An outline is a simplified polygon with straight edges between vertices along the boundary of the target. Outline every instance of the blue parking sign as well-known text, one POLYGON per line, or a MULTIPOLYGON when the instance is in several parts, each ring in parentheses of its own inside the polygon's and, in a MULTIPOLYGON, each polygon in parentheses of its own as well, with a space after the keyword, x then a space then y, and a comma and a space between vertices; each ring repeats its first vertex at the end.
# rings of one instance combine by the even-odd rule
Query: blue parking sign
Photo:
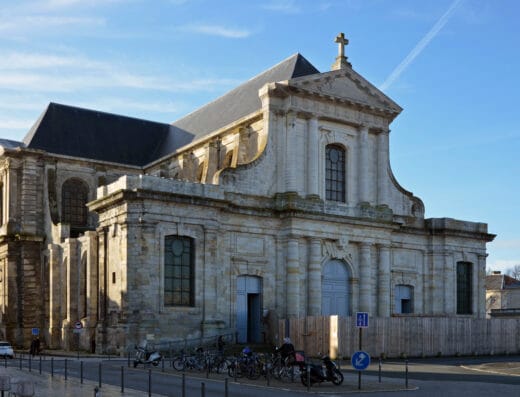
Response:
POLYGON ((39 335, 39 328, 32 328, 32 335, 35 336, 39 335))
POLYGON ((353 354, 353 355, 351 359, 352 366, 357 370, 359 371, 364 370, 370 365, 370 355, 366 352, 362 351, 358 351, 353 354))
POLYGON ((356 315, 356 326, 360 328, 367 328, 368 326, 369 321, 368 318, 368 312, 357 312, 356 315))

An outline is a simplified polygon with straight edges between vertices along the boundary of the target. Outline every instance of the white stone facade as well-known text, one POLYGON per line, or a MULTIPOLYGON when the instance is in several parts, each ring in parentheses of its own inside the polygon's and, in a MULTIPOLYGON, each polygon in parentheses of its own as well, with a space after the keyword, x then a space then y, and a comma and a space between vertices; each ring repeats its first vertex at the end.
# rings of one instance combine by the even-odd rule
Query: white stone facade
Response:
POLYGON ((27 345, 31 327, 40 326, 49 346, 73 347, 70 325, 80 319, 87 330, 81 335, 80 346, 118 352, 151 335, 158 341, 238 332, 240 341, 258 341, 270 322, 280 318, 316 315, 339 309, 344 316, 363 310, 374 316, 408 315, 485 317, 485 270, 486 244, 495 237, 487 232, 487 224, 460 221, 448 218, 424 219, 424 203, 397 183, 389 165, 390 124, 402 109, 350 68, 348 63, 338 63, 337 70, 266 84, 259 92, 261 109, 205 136, 142 168, 67 157, 21 148, 4 150, 2 171, 3 206, 0 254, 3 275, 2 312, 3 333, 27 345), (168 274, 165 241, 168 236, 187 236, 193 243, 190 305, 167 305, 165 284, 168 274), (77 238, 70 237, 67 226, 52 219, 60 216, 61 185, 70 178, 78 178, 89 187, 89 231, 77 238), (334 145, 345 152, 345 200, 328 200, 326 189, 327 145, 334 145), (339 285, 326 275, 333 263, 344 279, 339 285), (467 265, 466 284, 456 281, 460 262, 467 265), (342 298, 341 310, 328 301, 330 296, 342 298), (405 300, 395 295, 398 287, 405 287, 405 300), (34 304, 34 314, 22 309, 34 304), (247 282, 258 281, 249 291, 247 282), (237 285, 244 280, 245 290, 237 285), (34 253, 25 253, 30 245, 34 253), (461 285, 468 289, 461 295, 461 285))

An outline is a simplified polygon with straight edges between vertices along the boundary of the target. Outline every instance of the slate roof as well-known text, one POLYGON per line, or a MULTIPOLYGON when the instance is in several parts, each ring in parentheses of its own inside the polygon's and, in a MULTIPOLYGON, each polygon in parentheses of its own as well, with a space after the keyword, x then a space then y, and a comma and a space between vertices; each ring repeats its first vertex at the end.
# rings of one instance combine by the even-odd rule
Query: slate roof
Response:
POLYGON ((25 137, 24 142, 28 148, 44 150, 51 153, 138 166, 143 166, 156 159, 164 143, 168 141, 172 127, 168 124, 154 122, 54 103, 50 103, 46 109, 25 137))
POLYGON ((23 142, 16 141, 7 139, 1 139, 0 137, 0 146, 5 147, 3 148, 13 149, 19 147, 23 147, 25 146, 23 142))
POLYGON ((198 138, 229 124, 260 109, 261 107, 261 101, 258 95, 258 90, 267 83, 283 81, 312 74, 321 73, 307 60, 301 54, 297 53, 234 89, 224 95, 182 118, 174 122, 173 125, 180 129, 193 135, 198 138))

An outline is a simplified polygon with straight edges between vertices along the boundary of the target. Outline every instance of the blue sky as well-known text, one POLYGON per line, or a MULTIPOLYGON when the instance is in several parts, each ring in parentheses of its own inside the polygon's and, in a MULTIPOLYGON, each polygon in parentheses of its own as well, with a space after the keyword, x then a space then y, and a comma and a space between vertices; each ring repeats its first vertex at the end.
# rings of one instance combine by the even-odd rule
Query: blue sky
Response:
POLYGON ((334 37, 343 31, 350 41, 345 51, 353 68, 405 108, 391 126, 390 144, 392 169, 399 183, 424 201, 427 217, 447 217, 488 223, 490 232, 499 235, 489 246, 488 269, 503 270, 520 263, 519 186, 520 113, 514 96, 520 91, 520 29, 518 25, 520 2, 513 0, 300 0, 230 1, 175 0, 3 0, 0 4, 0 137, 20 141, 50 101, 164 122, 172 122, 295 53, 300 52, 321 71, 328 71, 337 53, 334 37))

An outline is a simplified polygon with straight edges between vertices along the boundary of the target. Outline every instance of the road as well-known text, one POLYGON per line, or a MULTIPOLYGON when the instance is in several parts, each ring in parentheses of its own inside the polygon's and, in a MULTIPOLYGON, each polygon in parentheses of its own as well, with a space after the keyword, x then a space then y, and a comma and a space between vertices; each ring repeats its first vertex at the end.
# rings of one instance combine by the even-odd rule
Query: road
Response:
MULTIPOLYGON (((369 392, 371 396, 388 396, 388 391, 394 391, 393 395, 420 396, 455 396, 459 397, 469 394, 473 397, 495 396, 520 396, 520 356, 494 356, 496 357, 415 359, 408 360, 408 389, 405 389, 405 373, 406 363, 402 360, 387 360, 382 365, 382 382, 378 383, 378 362, 374 362, 362 375, 362 396, 369 392)), ((309 393, 297 378, 294 383, 282 383, 271 380, 268 386, 266 378, 257 381, 241 380, 236 381, 223 375, 210 374, 208 379, 204 373, 186 373, 185 376, 166 365, 155 368, 130 368, 126 360, 106 360, 98 358, 71 359, 57 358, 51 359, 47 358, 30 362, 30 371, 39 373, 41 364, 42 373, 52 373, 54 377, 89 380, 99 382, 101 372, 101 383, 129 389, 141 390, 145 397, 150 391, 155 396, 181 396, 183 382, 185 382, 185 397, 198 397, 203 395, 208 397, 225 396, 226 386, 229 397, 298 396, 309 393)), ((361 395, 357 385, 357 373, 343 363, 342 367, 346 379, 342 386, 337 387, 328 383, 310 388, 310 394, 326 396, 361 395)), ((22 371, 29 371, 29 360, 12 360, 4 363, 16 367, 22 366, 22 371)))

